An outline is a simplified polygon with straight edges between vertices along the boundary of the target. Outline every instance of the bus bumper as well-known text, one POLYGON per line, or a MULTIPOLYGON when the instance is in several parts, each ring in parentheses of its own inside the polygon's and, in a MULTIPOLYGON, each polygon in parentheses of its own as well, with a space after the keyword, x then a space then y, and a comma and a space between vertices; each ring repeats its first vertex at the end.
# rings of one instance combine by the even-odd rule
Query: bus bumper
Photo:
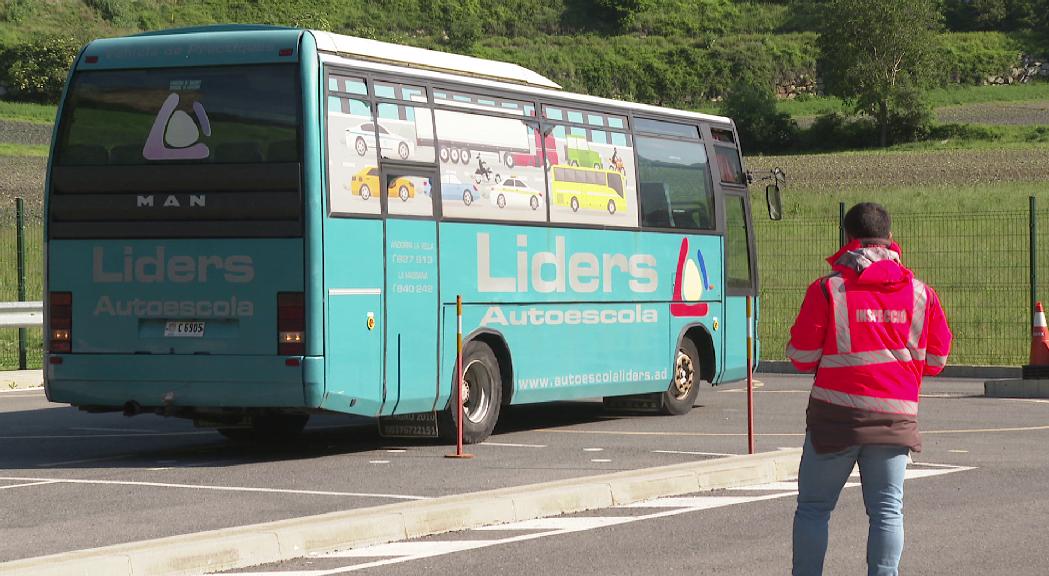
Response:
POLYGON ((288 362, 285 356, 135 355, 73 355, 49 355, 45 358, 44 383, 49 401, 87 407, 121 407, 132 401, 143 407, 310 408, 306 394, 324 386, 322 382, 307 382, 307 375, 317 375, 318 371, 312 369, 314 358, 298 358, 299 362, 288 362), (60 363, 53 363, 52 358, 60 358, 60 363))

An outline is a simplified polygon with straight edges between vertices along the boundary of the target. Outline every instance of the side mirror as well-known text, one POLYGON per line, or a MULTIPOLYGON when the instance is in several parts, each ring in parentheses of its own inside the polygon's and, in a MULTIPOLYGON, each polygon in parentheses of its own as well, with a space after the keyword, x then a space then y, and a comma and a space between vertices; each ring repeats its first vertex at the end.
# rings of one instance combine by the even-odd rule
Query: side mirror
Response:
POLYGON ((769 216, 771 220, 778 221, 782 219, 781 195, 779 186, 776 184, 771 184, 766 187, 766 196, 768 207, 769 216))

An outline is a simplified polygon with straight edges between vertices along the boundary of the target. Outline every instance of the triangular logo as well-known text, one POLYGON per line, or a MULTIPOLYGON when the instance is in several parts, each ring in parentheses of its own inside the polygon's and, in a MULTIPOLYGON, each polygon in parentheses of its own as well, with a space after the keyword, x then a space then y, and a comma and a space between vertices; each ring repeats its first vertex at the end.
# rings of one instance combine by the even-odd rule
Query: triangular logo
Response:
POLYGON ((143 156, 148 160, 192 160, 208 158, 210 150, 206 144, 199 142, 201 135, 211 136, 210 121, 201 102, 194 102, 192 106, 196 121, 184 111, 177 109, 180 101, 179 93, 171 93, 166 99, 156 117, 143 150, 143 156))

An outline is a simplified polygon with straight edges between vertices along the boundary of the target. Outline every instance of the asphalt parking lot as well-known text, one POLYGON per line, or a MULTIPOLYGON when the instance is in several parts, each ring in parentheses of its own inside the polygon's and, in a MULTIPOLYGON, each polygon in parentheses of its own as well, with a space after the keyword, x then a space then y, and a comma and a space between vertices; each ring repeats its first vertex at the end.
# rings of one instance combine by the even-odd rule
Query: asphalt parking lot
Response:
MULTIPOLYGON (((678 463, 746 453, 746 395, 741 383, 715 388, 704 388, 692 413, 681 417, 608 414, 596 400, 510 408, 488 442, 467 448, 476 457, 468 461, 443 458, 453 448, 423 440, 387 440, 379 437, 371 421, 330 416, 314 419, 301 440, 275 448, 231 444, 213 431, 193 429, 191 423, 152 416, 91 415, 47 402, 39 390, 0 393, 0 505, 7 519, 0 527, 0 562, 94 547, 357 508, 678 463)), ((982 398, 982 381, 931 379, 923 389, 921 419, 926 449, 915 459, 960 466, 993 466, 996 458, 1007 458, 1013 437, 1049 432, 1049 401, 982 398)), ((801 445, 809 378, 763 374, 755 395, 758 452, 801 445)))

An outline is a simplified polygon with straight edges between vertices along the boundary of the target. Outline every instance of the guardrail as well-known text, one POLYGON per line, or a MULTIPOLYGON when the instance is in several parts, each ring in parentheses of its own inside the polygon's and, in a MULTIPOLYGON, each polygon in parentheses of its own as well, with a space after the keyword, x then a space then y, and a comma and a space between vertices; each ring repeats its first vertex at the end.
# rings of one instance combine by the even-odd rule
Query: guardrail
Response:
POLYGON ((0 328, 17 328, 40 327, 43 323, 43 303, 39 301, 34 302, 0 302, 0 328))

